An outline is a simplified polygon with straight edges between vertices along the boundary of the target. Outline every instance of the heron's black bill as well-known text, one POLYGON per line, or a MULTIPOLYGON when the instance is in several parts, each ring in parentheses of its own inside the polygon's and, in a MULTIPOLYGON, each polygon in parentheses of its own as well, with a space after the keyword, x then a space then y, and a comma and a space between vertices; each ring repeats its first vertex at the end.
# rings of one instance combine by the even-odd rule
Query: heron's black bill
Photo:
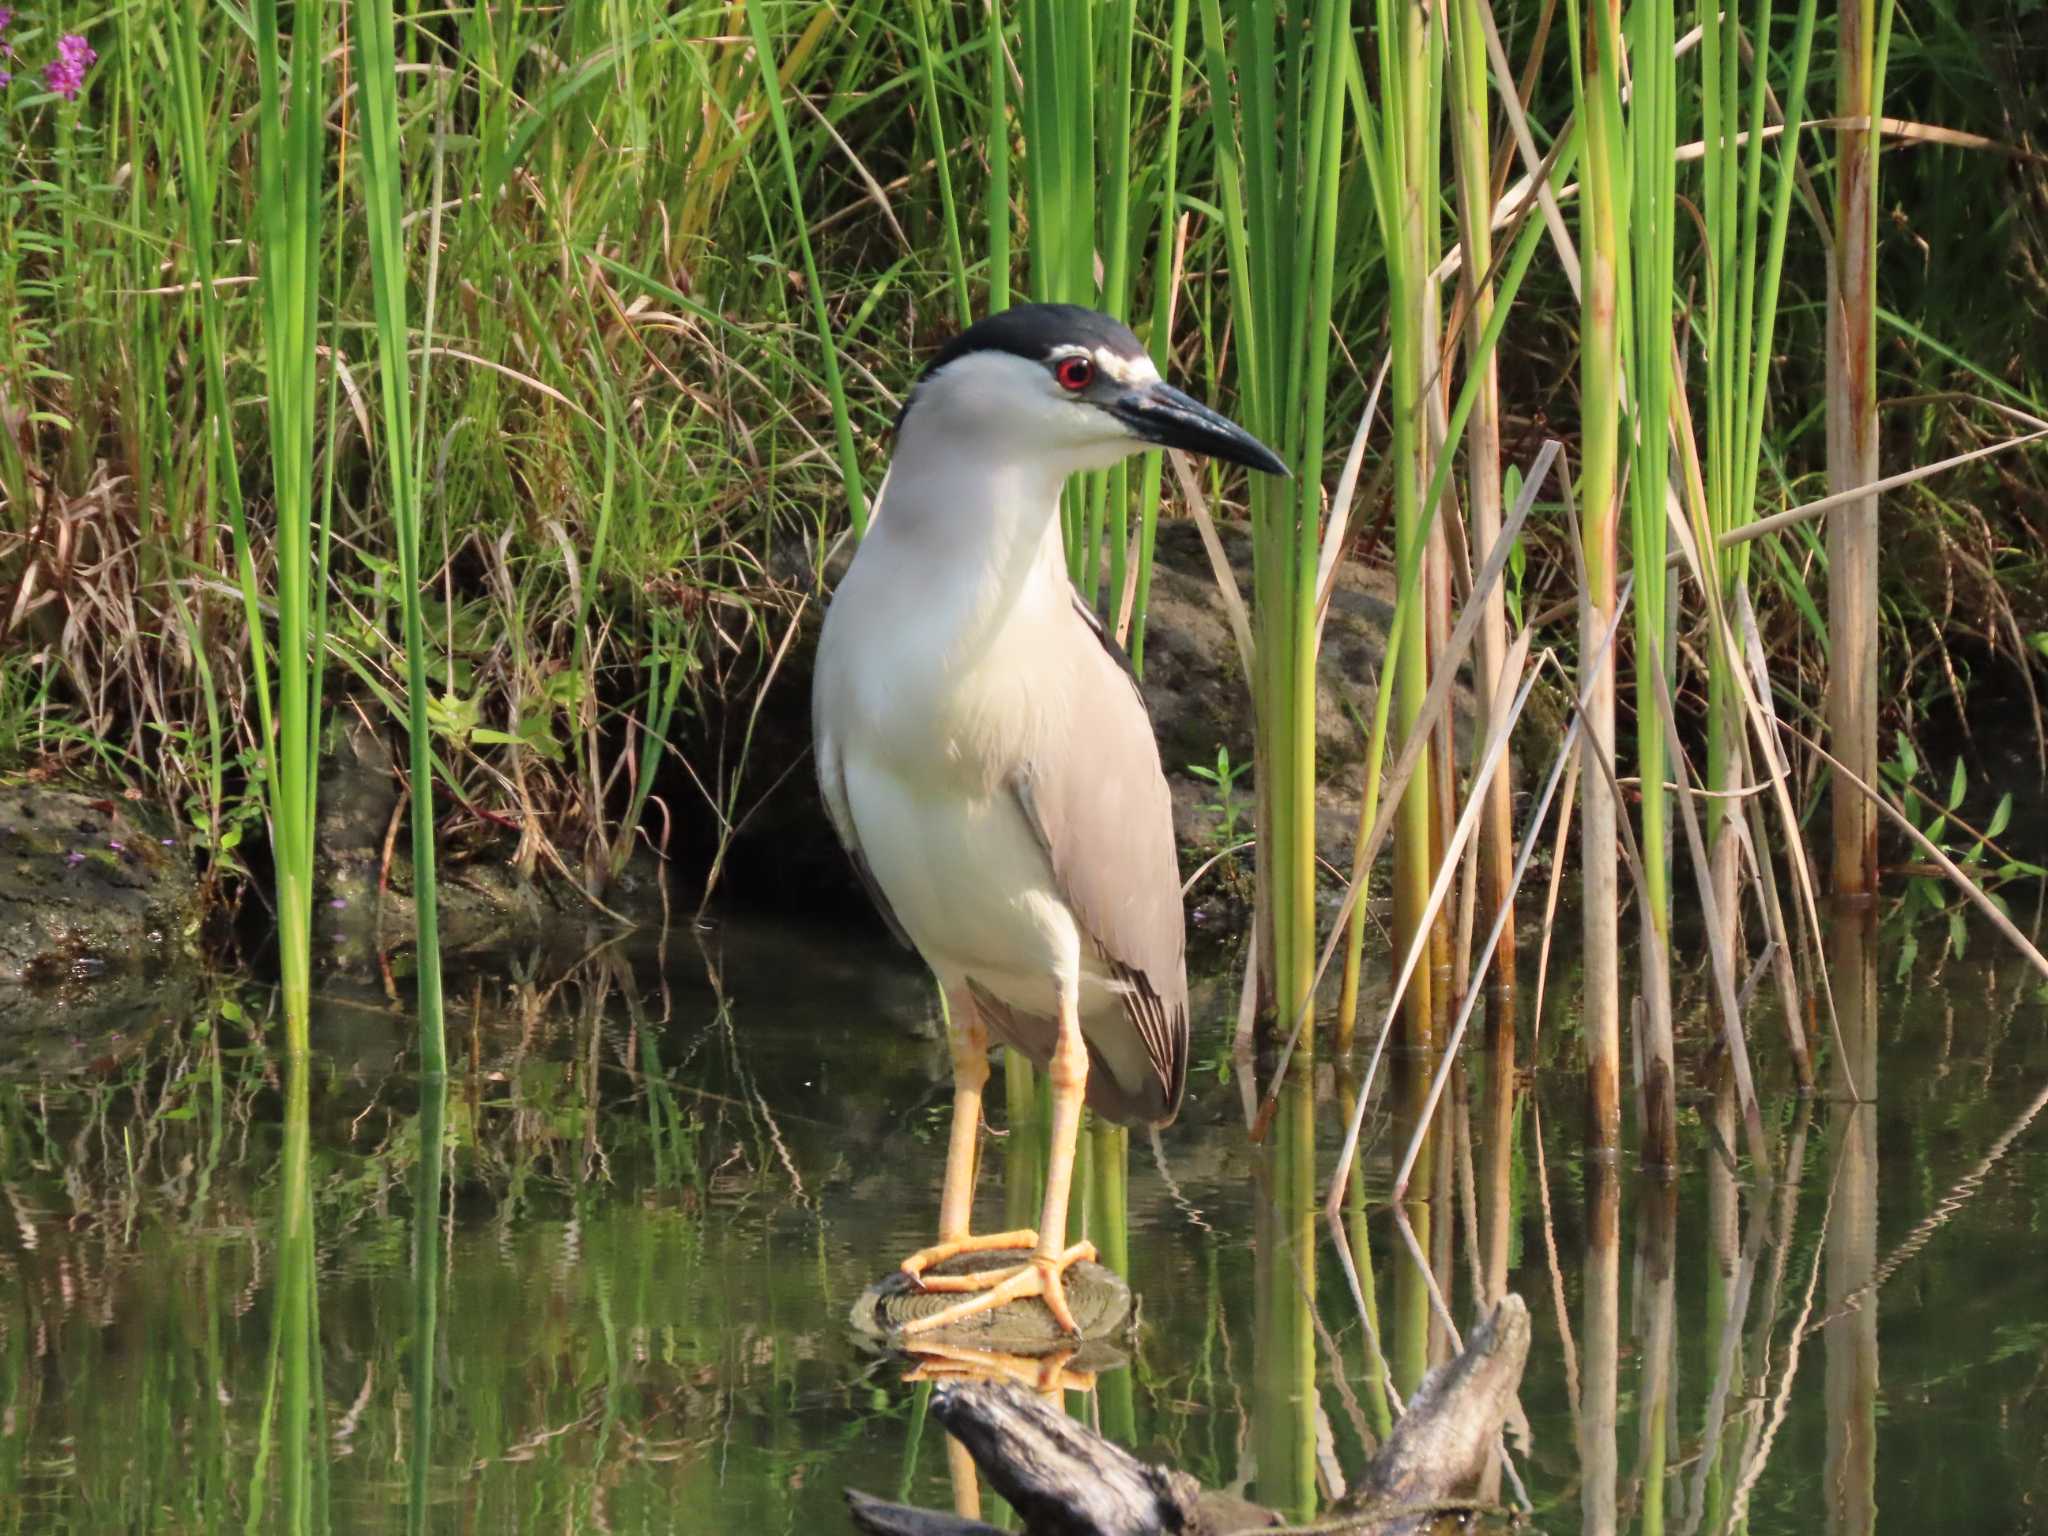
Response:
POLYGON ((1163 383, 1155 383, 1119 395, 1107 408, 1145 441, 1215 458, 1272 474, 1288 476, 1290 472, 1282 459, 1246 430, 1177 389, 1163 383))

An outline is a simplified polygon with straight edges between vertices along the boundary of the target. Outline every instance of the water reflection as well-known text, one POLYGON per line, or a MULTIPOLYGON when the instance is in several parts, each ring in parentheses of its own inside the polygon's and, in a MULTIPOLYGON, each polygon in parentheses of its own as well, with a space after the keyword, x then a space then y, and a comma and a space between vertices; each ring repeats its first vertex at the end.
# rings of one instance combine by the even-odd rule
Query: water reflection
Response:
POLYGON ((265 1462, 273 1453, 278 1461, 284 1530, 303 1536, 326 1527, 325 1424, 316 1439, 316 1419, 324 1419, 324 1391, 319 1340, 315 1215, 311 1191, 309 1064, 303 1056, 287 1056, 283 1118, 284 1130, 277 1218, 277 1273, 273 1294, 273 1328, 263 1416, 256 1454, 255 1489, 266 1488, 265 1462))
POLYGON ((410 1385, 413 1419, 406 1452, 409 1469, 408 1532, 420 1536, 430 1527, 431 1475, 435 1460, 434 1424, 440 1387, 438 1365, 441 1272, 444 1249, 442 1220, 447 1094, 447 1080, 436 1075, 420 1082, 417 1122, 418 1157, 413 1215, 412 1278, 414 1295, 410 1385))
POLYGON ((1255 1352, 1251 1361, 1253 1462, 1258 1500, 1298 1520, 1307 1520, 1317 1507, 1316 1454, 1319 1407, 1313 1310, 1316 1294, 1317 1233, 1316 1229, 1317 1181, 1315 1115, 1308 1061, 1303 1059, 1280 1090, 1276 1112, 1254 1169, 1255 1352))
POLYGON ((1825 1475, 1827 1531, 1845 1536, 1861 1536, 1876 1529, 1876 1463, 1878 1375, 1878 1294, 1868 1289, 1876 1270, 1878 1195, 1878 1017, 1874 920, 1868 911, 1838 914, 1832 937, 1831 969, 1840 1034, 1831 1085, 1830 1128, 1834 1187, 1826 1250, 1824 1289, 1830 1308, 1838 1312, 1825 1331, 1825 1387, 1828 1425, 1825 1475))
MULTIPOLYGON (((311 1062, 294 1074, 273 1052, 264 991, 218 987, 203 1010, 101 1052, 30 1058, 0 1073, 0 1530, 674 1529, 842 1530, 844 1485, 946 1508, 953 1483, 911 1363, 865 1350, 844 1322, 858 1292, 926 1233, 944 1151, 945 1045, 924 979, 857 941, 735 926, 669 952, 612 943, 566 968, 503 955, 457 984, 456 1076, 438 1104, 407 1072, 411 1022, 377 979, 329 978, 311 1062)), ((1836 932, 1835 993, 1848 1071, 1867 1102, 1768 1095, 1778 1176, 1767 1192, 1749 1178, 1735 1106, 1680 998, 1683 1171, 1674 1188, 1583 1163, 1574 1039, 1546 1030, 1523 1091, 1482 1054, 1406 1210, 1455 1321, 1503 1284, 1528 1298, 1536 1326, 1515 1465, 1545 1528, 1801 1531, 1996 1527, 2048 1491, 2039 1414, 2048 1159, 2038 1122, 2048 1045, 2036 983, 1991 947, 1901 976, 1895 941, 1836 932)), ((1050 1389, 1140 1454, 1293 1511, 1322 1512, 1391 1421, 1380 1345, 1401 1376, 1428 1363, 1431 1301, 1386 1201, 1407 1138, 1375 1112, 1339 1222, 1365 1316, 1314 1213, 1356 1086, 1331 1062, 1299 1074, 1263 1147, 1248 1145, 1226 1061, 1228 1001, 1201 1012, 1189 1106, 1160 1149, 1090 1137, 1085 1219, 1100 1246, 1121 1235, 1142 1321, 1120 1370, 1068 1360, 1050 1389)), ((1037 1200, 1033 1138, 1014 1130, 987 1143, 982 1217, 1037 1200)))

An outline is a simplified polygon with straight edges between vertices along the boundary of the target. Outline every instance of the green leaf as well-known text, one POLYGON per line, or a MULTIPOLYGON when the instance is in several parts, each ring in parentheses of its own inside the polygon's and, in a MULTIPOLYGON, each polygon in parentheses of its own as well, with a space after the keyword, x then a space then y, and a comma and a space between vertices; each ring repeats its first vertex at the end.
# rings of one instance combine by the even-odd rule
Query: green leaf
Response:
POLYGON ((565 669, 551 674, 544 683, 542 691, 549 700, 566 709, 573 709, 581 703, 585 695, 585 677, 580 671, 565 669))
POLYGON ((2001 796, 1984 834, 1987 840, 1999 837, 2010 822, 2013 800, 2012 792, 2008 791, 2001 796))
POLYGON ((466 744, 476 729, 481 716, 480 700, 450 693, 428 697, 426 714, 433 733, 466 744))
POLYGON ((1953 811, 1959 806, 1967 791, 1968 785, 1967 777, 1962 759, 1958 759, 1953 772, 1947 800, 1947 809, 1953 811))

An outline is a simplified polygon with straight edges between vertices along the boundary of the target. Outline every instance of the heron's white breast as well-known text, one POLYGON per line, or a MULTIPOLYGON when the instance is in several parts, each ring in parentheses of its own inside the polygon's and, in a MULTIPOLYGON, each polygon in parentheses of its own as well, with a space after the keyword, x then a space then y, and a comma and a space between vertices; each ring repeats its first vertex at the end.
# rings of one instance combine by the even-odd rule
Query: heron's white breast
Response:
POLYGON ((1099 966, 1054 881, 1049 862, 1010 787, 1062 709, 1057 625, 1072 622, 1063 571, 1053 568, 1057 586, 1033 578, 1021 592, 936 577, 905 542, 890 540, 878 526, 842 584, 828 617, 820 663, 820 720, 840 758, 848 805, 864 856, 899 920, 943 982, 970 976, 1013 1005, 1053 1013, 1055 977, 1093 981, 1099 966))

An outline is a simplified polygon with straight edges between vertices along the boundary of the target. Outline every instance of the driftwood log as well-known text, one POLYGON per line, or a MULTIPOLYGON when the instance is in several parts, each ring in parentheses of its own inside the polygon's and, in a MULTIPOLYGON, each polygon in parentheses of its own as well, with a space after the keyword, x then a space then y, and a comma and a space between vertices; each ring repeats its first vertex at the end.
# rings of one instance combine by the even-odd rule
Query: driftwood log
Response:
MULTIPOLYGON (((934 1393, 932 1411, 1021 1518, 1026 1536, 1223 1536, 1287 1528, 1281 1515, 1204 1487, 1190 1474, 1142 1462, 1032 1394, 1007 1385, 945 1384, 934 1393)), ((1510 1294, 1469 1334, 1462 1354, 1426 1375, 1388 1440, 1358 1481, 1354 1497, 1306 1530, 1383 1535, 1424 1529, 1480 1476, 1514 1402, 1529 1346, 1529 1317, 1522 1299, 1510 1294)), ((990 1536, 995 1527, 954 1515, 893 1504, 848 1490, 853 1524, 873 1536, 990 1536)))

